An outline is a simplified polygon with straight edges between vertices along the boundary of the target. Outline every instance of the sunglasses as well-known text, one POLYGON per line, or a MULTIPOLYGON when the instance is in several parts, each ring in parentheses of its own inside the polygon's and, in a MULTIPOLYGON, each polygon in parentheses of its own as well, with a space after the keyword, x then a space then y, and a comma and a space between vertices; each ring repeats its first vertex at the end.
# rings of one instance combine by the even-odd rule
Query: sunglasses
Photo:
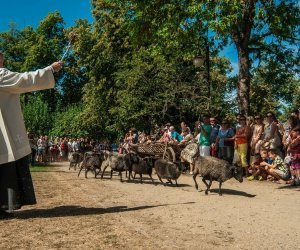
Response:
POLYGON ((255 120, 260 120, 262 118, 259 117, 255 117, 255 120))
POLYGON ((273 117, 273 115, 266 115, 266 117, 273 117))
POLYGON ((247 119, 241 118, 243 119, 238 119, 241 121, 245 121, 247 119))

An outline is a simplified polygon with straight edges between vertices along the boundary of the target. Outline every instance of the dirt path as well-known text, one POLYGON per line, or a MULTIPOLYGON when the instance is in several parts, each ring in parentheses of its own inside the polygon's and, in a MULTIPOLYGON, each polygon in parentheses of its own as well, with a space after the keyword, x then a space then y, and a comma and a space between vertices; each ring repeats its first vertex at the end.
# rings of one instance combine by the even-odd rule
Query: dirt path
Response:
MULTIPOLYGON (((179 179, 179 187, 161 185, 155 176, 156 185, 151 184, 149 180, 144 184, 120 182, 118 176, 113 176, 113 180, 109 180, 107 175, 104 180, 93 178, 91 173, 86 180, 83 174, 78 178, 76 172, 68 170, 67 164, 57 166, 53 165, 45 172, 34 172, 33 177, 38 202, 37 206, 28 206, 16 212, 17 217, 11 220, 0 221, 0 249, 256 249, 300 249, 300 187, 292 188, 286 185, 263 182, 251 182, 245 181, 241 184, 232 179, 225 183, 222 198, 217 193, 217 183, 213 184, 211 193, 205 197, 204 192, 196 192, 193 183, 191 176, 182 175, 179 179)), ((204 188, 203 184, 199 181, 200 186, 204 188)))

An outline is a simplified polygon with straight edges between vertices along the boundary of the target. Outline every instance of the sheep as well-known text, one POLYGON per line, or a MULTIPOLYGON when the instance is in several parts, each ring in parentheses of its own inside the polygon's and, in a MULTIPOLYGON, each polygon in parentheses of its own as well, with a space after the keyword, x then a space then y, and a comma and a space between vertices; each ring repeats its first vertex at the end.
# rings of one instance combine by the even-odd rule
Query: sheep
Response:
POLYGON ((190 171, 194 170, 193 169, 194 161, 197 155, 199 155, 199 147, 198 143, 190 143, 181 151, 180 155, 180 159, 182 164, 186 163, 186 162, 190 164, 190 171))
POLYGON ((207 195, 210 190, 211 185, 213 180, 218 181, 219 183, 219 195, 222 195, 221 189, 222 183, 229 179, 233 177, 240 182, 243 182, 243 172, 241 167, 234 166, 230 164, 226 161, 214 157, 208 156, 203 157, 199 155, 195 160, 195 168, 193 172, 193 178, 195 183, 195 187, 198 191, 198 185, 196 181, 196 178, 198 174, 202 176, 202 180, 206 186, 205 194, 207 195), (209 180, 209 184, 207 184, 206 180, 209 180))
POLYGON ((129 153, 128 153, 124 156, 126 167, 126 178, 128 177, 129 182, 131 180, 130 177, 134 178, 133 177, 132 172, 132 166, 136 157, 136 154, 131 152, 129 153), (128 171, 129 173, 129 174, 127 173, 128 171))
POLYGON ((81 153, 75 152, 70 152, 68 155, 68 159, 70 164, 69 165, 69 171, 73 166, 74 170, 76 170, 76 166, 78 165, 79 166, 83 159, 83 155, 81 153))
MULTIPOLYGON (((153 183, 154 181, 152 177, 152 171, 153 163, 152 158, 148 157, 146 157, 143 159, 137 155, 133 158, 132 171, 134 172, 133 181, 135 178, 136 174, 139 174, 140 176, 140 182, 142 185, 142 175, 144 174, 148 174, 150 177, 153 183)), ((129 174, 130 176, 130 173, 129 174)))
POLYGON ((181 164, 180 164, 165 160, 166 159, 159 159, 155 161, 154 166, 155 170, 160 181, 163 183, 162 179, 166 179, 169 181, 166 183, 170 183, 173 184, 171 180, 175 180, 176 186, 178 186, 177 181, 181 174, 181 164))
POLYGON ((122 181, 122 172, 126 170, 128 170, 125 161, 125 155, 120 155, 117 153, 113 152, 106 155, 106 158, 102 165, 103 165, 103 169, 101 177, 102 180, 105 171, 107 167, 110 167, 111 169, 110 177, 112 180, 112 175, 113 171, 119 172, 120 178, 121 183, 122 181))
POLYGON ((81 172, 83 168, 84 170, 85 168, 85 178, 87 178, 87 172, 90 171, 94 172, 95 178, 101 171, 101 167, 102 163, 104 160, 104 153, 102 152, 97 153, 91 152, 87 152, 84 154, 84 158, 79 171, 78 176, 78 178, 81 172), (98 168, 98 172, 96 171, 98 168))

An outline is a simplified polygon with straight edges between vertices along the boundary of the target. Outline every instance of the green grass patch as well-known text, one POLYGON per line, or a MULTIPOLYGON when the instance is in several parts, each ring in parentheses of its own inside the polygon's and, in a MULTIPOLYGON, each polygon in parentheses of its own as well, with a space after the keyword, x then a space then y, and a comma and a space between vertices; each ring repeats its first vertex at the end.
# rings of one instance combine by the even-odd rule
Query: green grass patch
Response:
POLYGON ((30 168, 30 172, 36 172, 47 171, 49 167, 49 165, 37 164, 33 164, 35 165, 31 165, 30 168))

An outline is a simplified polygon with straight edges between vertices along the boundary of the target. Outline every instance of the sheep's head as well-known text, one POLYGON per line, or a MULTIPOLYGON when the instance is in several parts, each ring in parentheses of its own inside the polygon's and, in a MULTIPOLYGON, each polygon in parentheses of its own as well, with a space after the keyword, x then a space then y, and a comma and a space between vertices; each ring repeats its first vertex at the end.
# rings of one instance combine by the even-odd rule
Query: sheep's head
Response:
POLYGON ((242 167, 234 166, 232 168, 232 173, 234 178, 241 183, 242 181, 243 183, 243 169, 242 167))

